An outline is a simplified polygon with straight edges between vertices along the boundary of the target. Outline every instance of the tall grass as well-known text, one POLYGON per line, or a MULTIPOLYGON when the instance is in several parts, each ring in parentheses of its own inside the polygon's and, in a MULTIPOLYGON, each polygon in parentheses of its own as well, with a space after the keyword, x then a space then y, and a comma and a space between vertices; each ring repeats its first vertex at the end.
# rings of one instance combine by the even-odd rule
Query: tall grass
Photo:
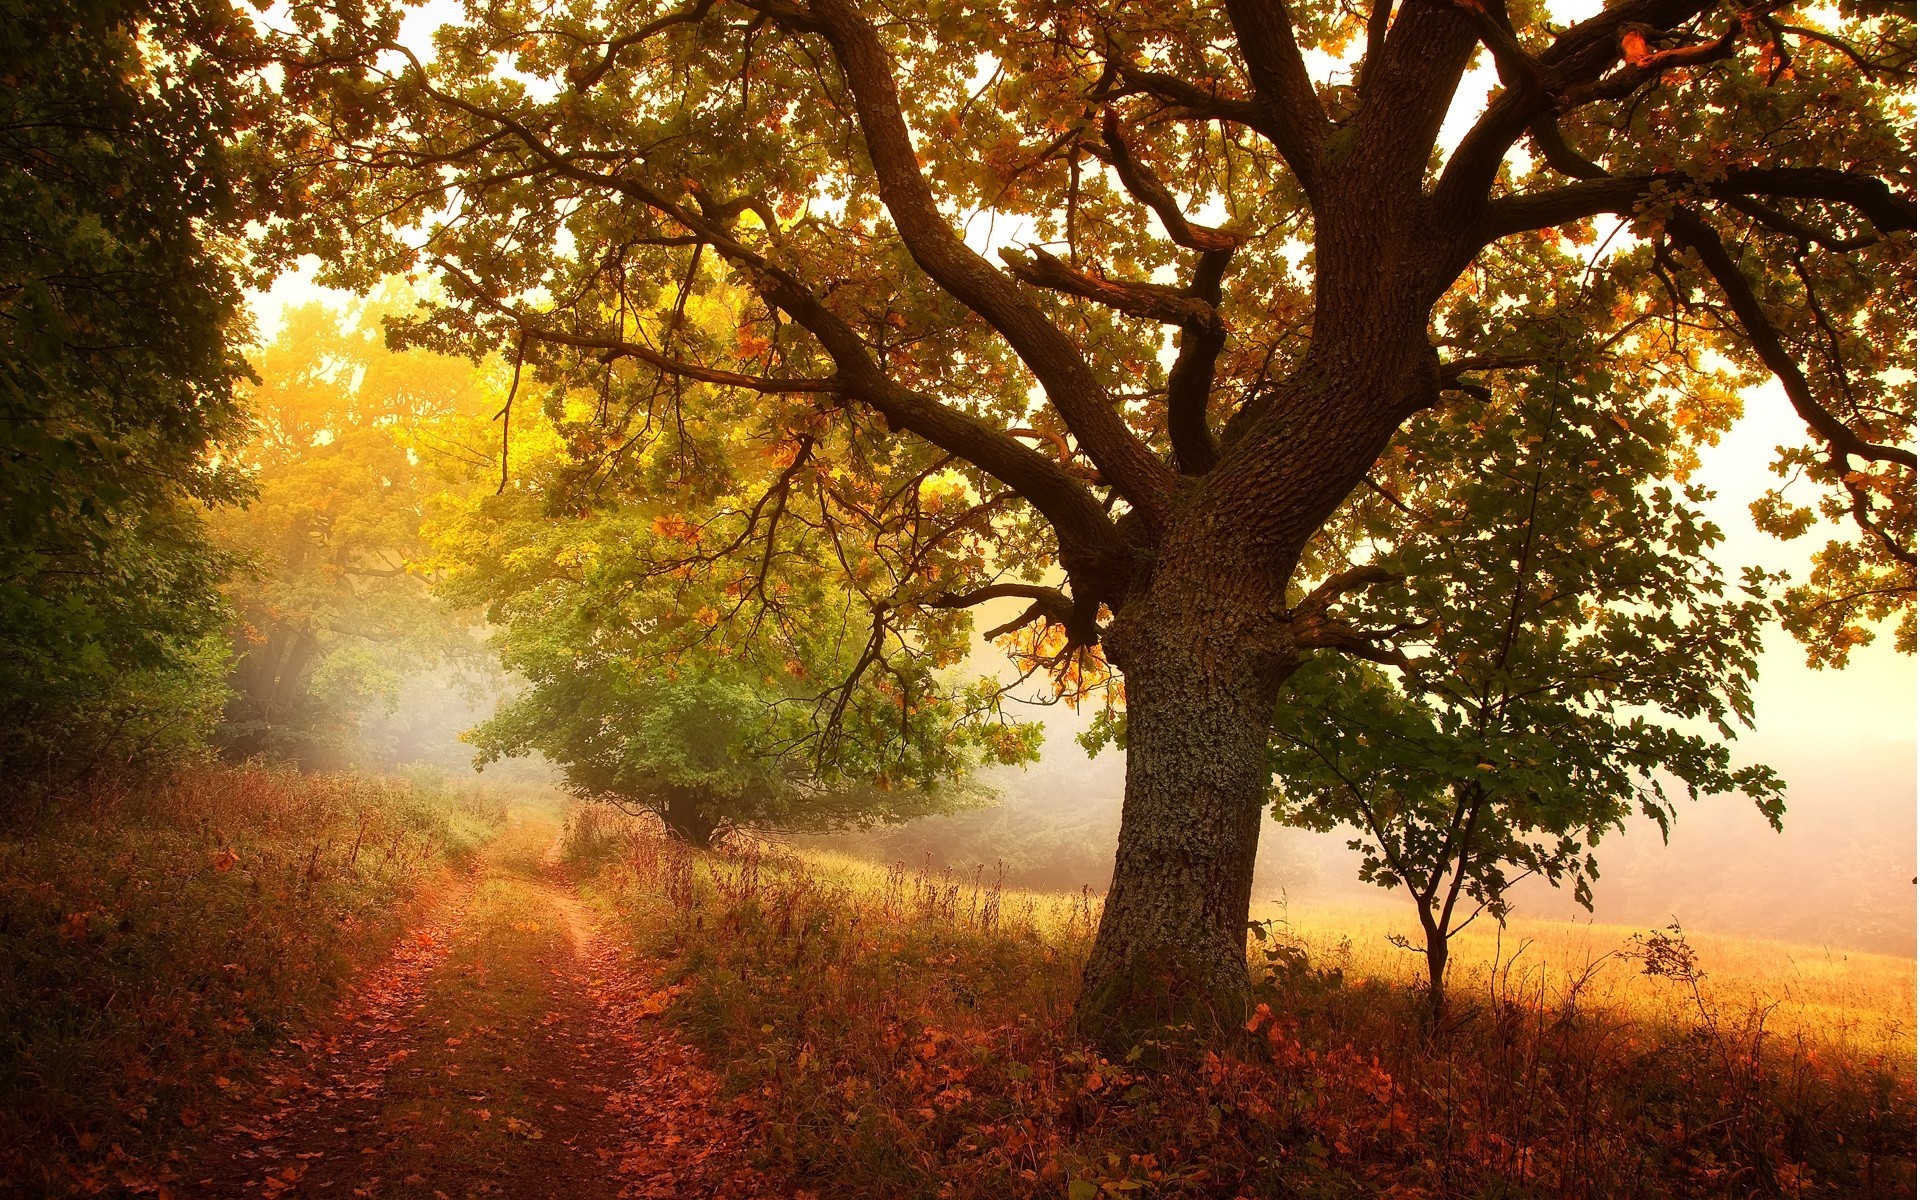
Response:
POLYGON ((1906 1056, 1773 1030, 1768 1007, 1719 998, 1683 937, 1651 934, 1619 947, 1622 958, 1672 1002, 1625 1009, 1598 1001, 1595 972, 1555 977, 1508 968, 1457 994, 1445 1029, 1426 1031, 1417 990, 1381 978, 1361 979, 1278 924, 1253 944, 1260 1007, 1244 1031, 1208 1041, 1182 1029, 1111 1062, 1074 1038, 1069 1011, 1098 910, 1092 898, 1008 893, 989 877, 811 862, 752 842, 706 857, 660 839, 646 824, 580 815, 570 849, 592 874, 591 894, 626 920, 639 947, 665 961, 676 998, 668 1013, 709 1050, 736 1093, 766 1111, 772 1163, 823 1195, 928 1197, 1279 1196, 1528 1197, 1889 1197, 1913 1195, 1913 1069, 1906 1056))
POLYGON ((206 1119, 209 1100, 245 1074, 260 1050, 311 1022, 338 994, 355 964, 384 949, 410 918, 409 903, 430 883, 475 851, 502 818, 498 802, 430 785, 253 768, 198 767, 156 784, 98 783, 67 797, 33 831, 0 837, 0 1194, 88 1191, 144 1178, 155 1154, 206 1119))
MULTIPOLYGON (((1915 959, 1891 955, 1687 931, 1715 1009, 1766 1010, 1768 1031, 1841 1053, 1911 1059, 1915 1050, 1915 959)), ((1633 942, 1650 931, 1621 925, 1514 917, 1504 926, 1483 918, 1453 941, 1449 982, 1455 992, 1486 998, 1491 985, 1515 995, 1524 989, 1551 997, 1578 984, 1582 1006, 1657 1022, 1685 1021, 1697 1016, 1691 996, 1664 977, 1647 974, 1633 942)), ((1402 949, 1395 942, 1421 942, 1411 909, 1387 904, 1265 905, 1258 911, 1321 966, 1340 969, 1349 979, 1411 984, 1425 978, 1425 956, 1402 949)))

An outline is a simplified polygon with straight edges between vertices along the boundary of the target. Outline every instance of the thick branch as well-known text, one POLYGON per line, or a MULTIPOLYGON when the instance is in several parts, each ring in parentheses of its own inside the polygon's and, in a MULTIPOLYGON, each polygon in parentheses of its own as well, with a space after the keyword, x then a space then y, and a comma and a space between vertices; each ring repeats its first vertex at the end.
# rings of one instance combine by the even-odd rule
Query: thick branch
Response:
POLYGON ((1348 594, 1361 588, 1398 579, 1400 575, 1376 564, 1362 564, 1336 573, 1328 577, 1291 610, 1290 617, 1296 621, 1313 619, 1324 614, 1333 603, 1348 594))
POLYGON ((1292 623, 1292 638, 1296 650, 1333 649, 1354 657, 1411 671, 1413 664, 1402 651, 1392 645, 1368 636, 1344 621, 1322 614, 1296 618, 1292 623))
POLYGON ((1608 174, 1605 170, 1581 154, 1568 142, 1555 117, 1551 114, 1543 114, 1531 123, 1529 130, 1535 149, 1552 169, 1570 178, 1585 180, 1604 178, 1608 174))
POLYGON ((1143 69, 1116 59, 1108 64, 1125 87, 1106 89, 1095 94, 1096 99, 1108 99, 1118 95, 1137 93, 1155 97, 1186 115, 1204 120, 1215 120, 1246 126, 1274 141, 1276 127, 1266 110, 1253 101, 1217 95, 1177 76, 1143 69))
MULTIPOLYGON (((1033 601, 1028 615, 1011 624, 1015 629, 1042 615, 1062 625, 1072 618, 1074 604, 1072 599, 1058 589, 1043 585, 1012 582, 1003 582, 979 587, 963 593, 945 592, 923 602, 927 607, 947 609, 970 608, 999 599, 1018 598, 1033 601)), ((990 632, 989 637, 998 635, 990 632)))
POLYGON ((1367 194, 1393 195, 1398 203, 1422 191, 1440 131, 1479 41, 1472 24, 1460 10, 1441 0, 1411 0, 1402 4, 1363 67, 1366 86, 1358 95, 1358 106, 1342 134, 1352 139, 1339 156, 1360 167, 1353 184, 1367 194))
POLYGON ((1169 236, 1176 244, 1198 251, 1232 250, 1239 239, 1224 231, 1190 222, 1173 194, 1157 176, 1134 156, 1124 136, 1117 113, 1109 107, 1103 115, 1103 135, 1110 162, 1129 193, 1152 209, 1160 219, 1169 236))
POLYGON ((1917 463, 1914 452, 1904 447, 1868 443, 1818 401, 1795 356, 1785 346, 1778 331, 1752 287, 1717 233, 1703 220, 1684 209, 1676 208, 1666 223, 1668 235, 1693 251, 1719 286, 1757 356, 1781 382, 1793 406, 1811 430, 1835 452, 1873 461, 1891 462, 1913 469, 1917 463))
POLYGON ((1045 604, 1063 614, 1071 610, 1072 600, 1057 588, 1044 585, 1015 582, 1001 582, 982 586, 963 593, 944 592, 924 602, 929 607, 949 609, 972 607, 998 599, 1021 598, 1045 604))
POLYGON ((1109 160, 1129 192, 1155 211, 1174 243, 1201 252, 1192 284, 1181 297, 1190 310, 1180 318, 1179 352, 1169 372, 1167 424, 1177 468, 1184 475, 1200 475, 1211 469, 1218 455, 1207 420, 1216 364, 1226 342, 1226 328, 1217 316, 1223 276, 1240 239, 1229 232, 1190 222, 1173 194, 1158 177, 1132 154, 1117 115, 1110 107, 1103 116, 1103 133, 1109 160))
MULTIPOLYGON (((1623 66, 1608 76, 1565 91, 1556 98, 1560 110, 1567 111, 1598 101, 1626 99, 1648 84, 1659 80, 1670 71, 1716 62, 1731 56, 1741 25, 1738 21, 1729 24, 1720 37, 1705 41, 1696 41, 1660 50, 1652 50, 1645 35, 1661 31, 1651 28, 1623 27, 1620 37, 1623 66)), ((1759 5, 1755 11, 1776 7, 1781 0, 1759 5)))
POLYGON ((1687 176, 1673 174, 1590 178, 1548 191, 1504 197, 1488 203, 1474 240, 1482 245, 1516 233, 1553 227, 1605 213, 1631 214, 1636 204, 1663 189, 1690 187, 1714 199, 1769 196, 1828 201, 1845 204, 1859 212, 1882 233, 1915 230, 1914 202, 1897 196, 1885 182, 1875 177, 1826 168, 1749 168, 1729 172, 1724 179, 1697 184, 1687 176))
POLYGON ((1066 335, 1020 293, 1014 282, 963 243, 943 217, 921 170, 899 102, 890 60, 875 31, 846 0, 814 0, 813 7, 854 98, 862 135, 874 166, 877 188, 910 254, 934 282, 997 329, 1027 366, 1098 469, 1154 529, 1166 524, 1173 474, 1128 427, 1082 355, 1066 335))
POLYGON ((924 602, 930 608, 969 608, 998 599, 1017 598, 1029 599, 1033 602, 1018 616, 981 633, 985 639, 992 640, 1044 618, 1048 622, 1065 626, 1078 643, 1091 644, 1098 640, 1098 629, 1092 628, 1090 606, 1054 588, 1043 585, 1012 582, 1004 582, 981 586, 964 593, 944 593, 924 602))
POLYGON ((1794 218, 1751 197, 1729 197, 1724 201, 1727 206, 1754 219, 1761 226, 1796 240, 1812 244, 1834 253, 1847 253, 1865 248, 1879 239, 1872 234, 1848 238, 1837 237, 1830 232, 1794 218))
POLYGON ((1221 297, 1221 281, 1234 249, 1230 247, 1201 254, 1191 291, 1208 305, 1205 317, 1182 322, 1178 354, 1168 374, 1167 427, 1176 465, 1183 475, 1199 475, 1211 470, 1218 458, 1218 448, 1208 422, 1216 365, 1228 339, 1226 325, 1216 316, 1221 297))
POLYGON ((1115 280, 1078 271, 1047 251, 1033 247, 1026 256, 1009 249, 1002 256, 1013 276, 1033 285, 1084 298, 1129 315, 1177 325, 1192 321, 1213 321, 1213 305, 1171 286, 1115 280))
MULTIPOLYGON (((1579 90, 1599 83, 1627 53, 1622 34, 1630 28, 1649 31, 1672 30, 1711 9, 1714 0, 1625 0, 1564 32, 1537 58, 1528 54, 1513 35, 1511 26, 1465 0, 1457 0, 1458 7, 1474 17, 1477 32, 1492 55, 1504 87, 1455 148, 1435 192, 1443 212, 1458 212, 1470 220, 1485 198, 1505 156, 1520 136, 1541 117, 1600 96, 1577 96, 1579 90)), ((1608 82, 1619 86, 1631 75, 1631 91, 1659 74, 1631 66, 1608 82)))
POLYGON ((1226 5, 1257 99, 1270 118, 1266 132, 1294 172, 1310 198, 1317 194, 1319 150, 1331 128, 1306 68, 1286 5, 1280 0, 1228 0, 1226 5))
POLYGON ((1373 0, 1368 15, 1363 54, 1354 78, 1355 92, 1364 97, 1370 92, 1372 77, 1371 68, 1384 44, 1390 28, 1394 7, 1394 0, 1373 0))
POLYGON ((848 385, 848 394, 875 408, 892 425, 909 430, 993 475, 1035 506, 1052 526, 1061 542, 1062 559, 1071 571, 1085 571, 1117 547, 1116 528, 1090 492, 1068 471, 997 427, 903 386, 886 375, 859 334, 790 276, 773 272, 762 286, 762 294, 812 334, 840 369, 838 377, 848 385))
POLYGON ((1364 564, 1330 575, 1287 614, 1295 650, 1335 649, 1354 657, 1410 670, 1413 664, 1398 648, 1386 642, 1382 635, 1371 635, 1328 613, 1330 606, 1342 597, 1360 588, 1401 578, 1399 574, 1375 564, 1364 564))

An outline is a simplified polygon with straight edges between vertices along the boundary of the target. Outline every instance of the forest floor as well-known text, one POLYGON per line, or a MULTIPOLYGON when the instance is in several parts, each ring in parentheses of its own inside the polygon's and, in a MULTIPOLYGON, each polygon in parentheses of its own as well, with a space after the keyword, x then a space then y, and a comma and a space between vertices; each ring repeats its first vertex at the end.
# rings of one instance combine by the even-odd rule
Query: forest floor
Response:
POLYGON ((556 1197, 761 1197, 777 1193, 747 1162, 757 1134, 749 1106, 721 1101, 716 1079, 658 1017, 673 997, 651 970, 598 931, 553 852, 559 827, 545 814, 520 810, 482 856, 474 876, 449 894, 388 962, 363 981, 331 1025, 293 1043, 265 1073, 266 1086, 232 1102, 168 1190, 208 1197, 556 1197))

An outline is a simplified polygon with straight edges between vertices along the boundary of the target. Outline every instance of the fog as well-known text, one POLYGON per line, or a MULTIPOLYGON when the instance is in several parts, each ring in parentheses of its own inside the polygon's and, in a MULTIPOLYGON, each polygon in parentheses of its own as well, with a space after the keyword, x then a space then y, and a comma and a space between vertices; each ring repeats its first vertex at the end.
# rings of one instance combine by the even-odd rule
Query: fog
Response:
POLYGON ((403 678, 387 706, 364 717, 358 725, 354 758, 359 766, 375 769, 428 768, 458 780, 478 776, 493 784, 540 790, 559 787, 559 771, 539 756, 498 761, 477 772, 473 762, 474 748, 461 739, 464 733, 488 718, 514 690, 511 677, 487 663, 470 661, 414 673, 403 678))
MULTIPOLYGON (((1596 851, 1602 867, 1592 914, 1544 882, 1528 881, 1515 890, 1514 915, 1653 927, 1675 920, 1694 930, 1906 955, 1914 954, 1914 753, 1911 741, 1832 741, 1763 757, 1787 779, 1789 803, 1784 832, 1776 833, 1746 800, 1719 796, 1684 805, 1669 844, 1652 821, 1637 817, 1596 851)), ((1111 750, 1089 759, 1071 738, 1082 721, 1058 709, 1045 711, 1050 735, 1041 761, 1027 770, 999 768, 987 774, 1001 794, 996 808, 916 821, 898 828, 808 840, 883 860, 964 871, 1004 869, 1008 884, 1052 890, 1104 889, 1109 881, 1123 794, 1124 758, 1111 750)), ((1253 892, 1256 905, 1283 900, 1296 912, 1355 903, 1405 907, 1404 893, 1382 890, 1357 879, 1358 854, 1346 846, 1354 831, 1316 834, 1269 822, 1263 830, 1253 892)))
MULTIPOLYGON (((1915 948, 1915 771, 1910 660, 1877 643, 1846 672, 1811 672, 1790 643, 1770 638, 1758 696, 1757 728, 1735 745, 1736 758, 1775 766, 1788 783, 1785 830, 1776 834, 1749 802, 1728 796, 1684 803, 1668 844, 1652 821, 1637 817, 1598 848, 1601 871, 1591 915, 1547 884, 1530 880, 1515 891, 1515 915, 1651 927, 1677 920, 1688 929, 1911 956, 1915 948)), ((1105 889, 1110 877, 1123 793, 1124 757, 1110 750, 1090 758, 1074 739, 1088 719, 1061 706, 1021 706, 1018 715, 1045 722, 1049 733, 1040 762, 1026 768, 994 768, 984 778, 998 797, 990 807, 885 828, 803 840, 875 859, 963 871, 1003 871, 1008 885, 1048 890, 1105 889)), ((392 709, 362 723, 361 757, 374 766, 426 765, 460 778, 472 775, 472 750, 459 736, 489 714, 511 687, 503 676, 446 670, 417 674, 405 682, 392 709)), ((1404 895, 1359 882, 1351 832, 1316 834, 1268 822, 1262 835, 1254 892, 1256 905, 1283 900, 1296 912, 1332 905, 1374 904, 1405 908, 1404 895)), ((554 767, 536 757, 493 764, 483 776, 492 783, 545 790, 558 784, 554 767)), ((975 666, 991 665, 993 651, 985 648, 975 666)))
MULTIPOLYGON (((1648 819, 1636 818, 1597 849, 1601 870, 1592 914, 1544 882, 1528 881, 1515 890, 1515 915, 1651 927, 1677 920, 1690 931, 1765 937, 1836 948, 1908 955, 1915 953, 1915 770, 1913 664, 1883 640, 1861 652, 1844 672, 1810 670, 1788 638, 1770 634, 1756 694, 1756 728, 1734 746, 1736 760, 1766 762, 1788 783, 1785 828, 1776 834, 1748 801, 1729 796, 1683 803, 1669 843, 1648 819)), ((1124 757, 1111 749, 1090 758, 1074 739, 1089 719, 1062 706, 1020 706, 1015 715, 1044 722, 1049 731, 1040 761, 1027 768, 993 768, 984 777, 997 797, 992 806, 893 827, 801 840, 889 863, 1004 874, 1007 885, 1047 890, 1105 889, 1110 878, 1124 787, 1124 757)), ((458 778, 472 777, 472 750, 459 736, 491 713, 512 687, 504 675, 471 668, 420 673, 406 679, 390 712, 376 714, 361 724, 361 758, 369 766, 426 765, 458 778)), ((1353 831, 1317 834, 1268 823, 1263 829, 1253 894, 1257 906, 1283 900, 1297 914, 1325 906, 1382 905, 1410 912, 1404 896, 1359 881, 1353 831)), ((552 765, 537 758, 496 762, 482 778, 503 786, 551 790, 559 783, 552 765)), ((984 645, 970 666, 989 671, 1001 660, 984 645)))

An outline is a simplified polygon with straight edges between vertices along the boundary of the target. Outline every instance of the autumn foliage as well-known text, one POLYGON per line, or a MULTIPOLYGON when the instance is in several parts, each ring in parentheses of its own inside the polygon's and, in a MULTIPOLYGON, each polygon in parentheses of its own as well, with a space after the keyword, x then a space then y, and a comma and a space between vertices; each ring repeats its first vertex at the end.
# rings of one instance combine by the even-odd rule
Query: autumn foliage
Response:
POLYGON ((959 877, 896 869, 881 880, 854 883, 757 843, 707 858, 665 842, 644 827, 589 819, 575 828, 574 853, 599 871, 593 889, 676 979, 667 1013, 725 1068, 730 1086, 764 1114, 770 1164, 821 1195, 962 1197, 1237 1196, 1900 1196, 1913 1194, 1912 1063, 1769 1033, 1764 1012, 1723 1008, 1689 976, 1684 942, 1665 934, 1625 948, 1687 997, 1688 1021, 1632 1020, 1583 1000, 1578 986, 1556 992, 1499 980, 1460 1001, 1441 1035, 1423 1034, 1413 989, 1341 978, 1276 933, 1256 942, 1257 1010, 1241 1035, 1205 1046, 1179 1029, 1115 1062, 1072 1036, 1069 1013, 1097 910, 1086 896, 1050 902, 1007 895, 987 874, 959 877))

